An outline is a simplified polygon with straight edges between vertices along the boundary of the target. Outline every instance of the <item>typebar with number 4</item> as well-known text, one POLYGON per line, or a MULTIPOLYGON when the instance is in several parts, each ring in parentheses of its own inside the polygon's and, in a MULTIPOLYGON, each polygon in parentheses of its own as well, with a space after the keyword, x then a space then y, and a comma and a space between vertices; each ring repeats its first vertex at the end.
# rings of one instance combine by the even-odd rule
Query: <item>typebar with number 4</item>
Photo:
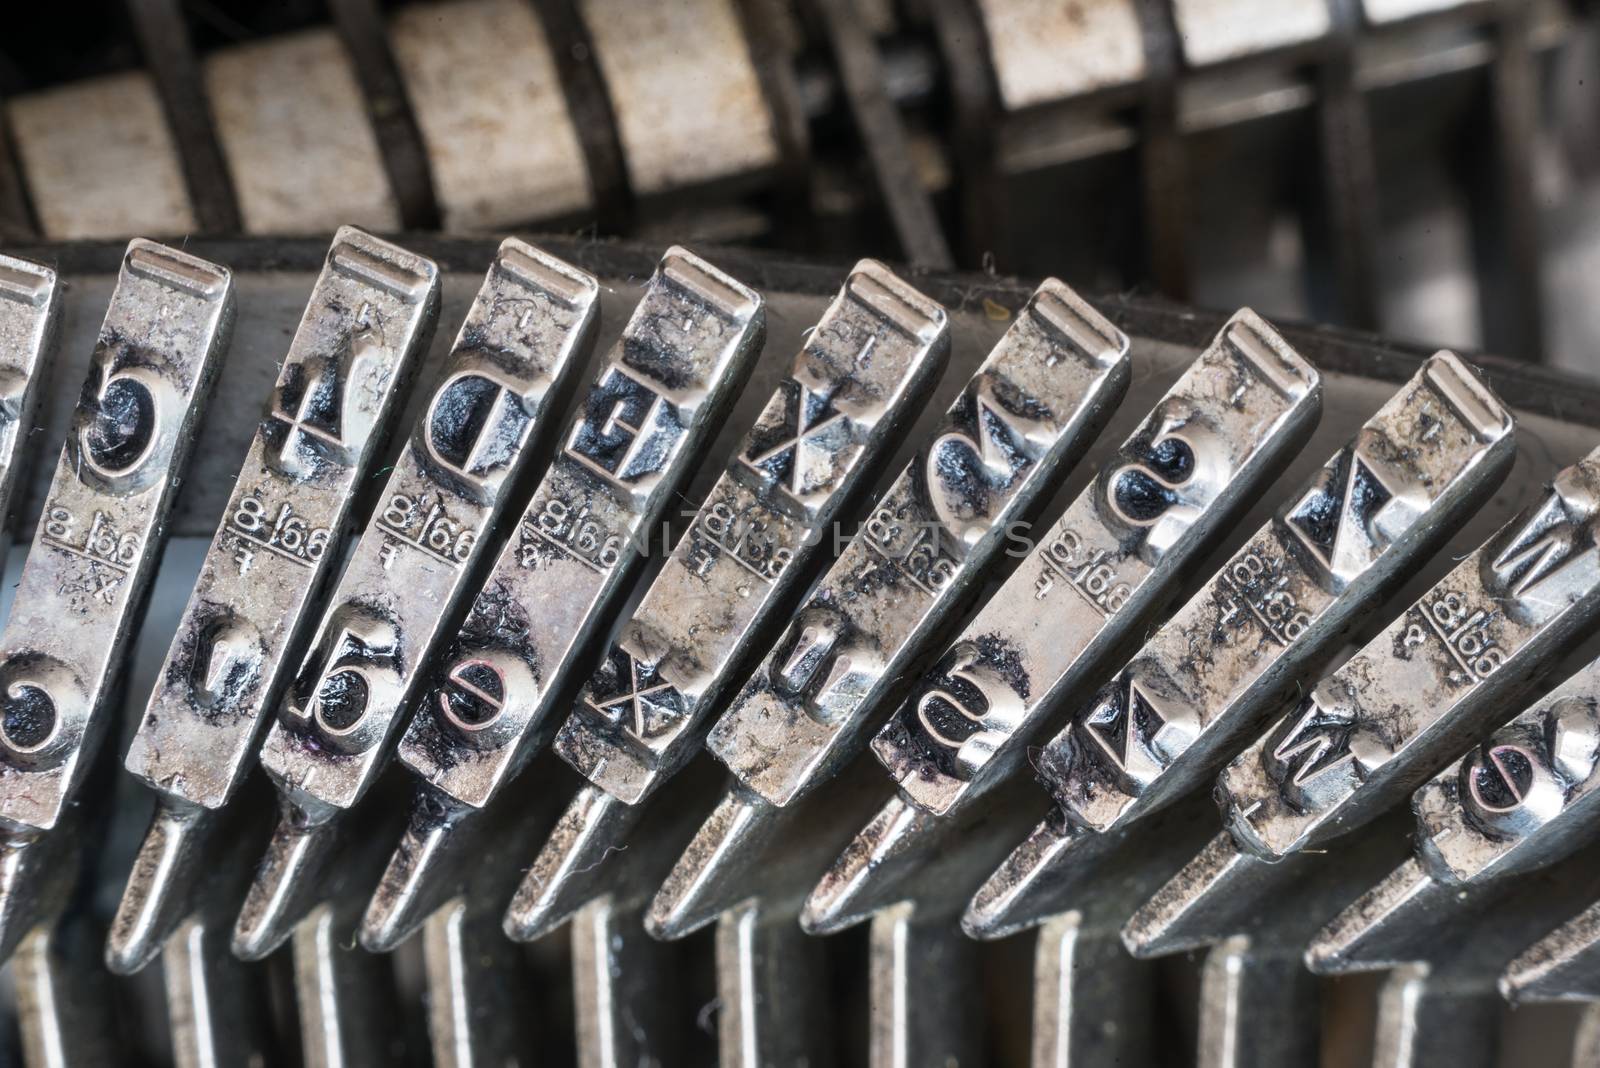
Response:
POLYGON ((1542 498, 1478 548, 1339 669, 1322 680, 1284 718, 1223 770, 1216 786, 1227 830, 1133 916, 1125 936, 1136 952, 1151 954, 1186 948, 1220 933, 1196 928, 1213 924, 1222 901, 1246 909, 1260 886, 1274 881, 1261 869, 1363 826, 1397 803, 1506 712, 1506 702, 1522 694, 1543 665, 1577 639, 1600 611, 1600 555, 1594 540, 1600 517, 1600 456, 1600 449, 1558 474, 1542 498))
POLYGON ((692 754, 700 740, 698 731, 728 681, 725 668, 743 655, 772 610, 786 604, 788 593, 819 547, 831 543, 833 524, 868 464, 930 390, 949 350, 945 312, 876 262, 862 261, 808 339, 793 372, 767 404, 755 427, 690 524, 689 530, 622 631, 555 741, 558 753, 588 779, 619 798, 634 804, 692 754))
POLYGON ((575 672, 593 662, 633 575, 651 548, 645 544, 715 433, 752 367, 764 335, 764 303, 758 294, 684 249, 668 250, 599 377, 589 390, 550 468, 453 641, 445 649, 399 746, 400 761, 421 779, 409 822, 362 922, 362 943, 374 951, 389 949, 417 928, 465 876, 458 851, 487 829, 475 819, 527 762, 553 727, 553 715, 575 672))
POLYGON ((120 665, 139 623, 140 605, 164 543, 165 521, 187 461, 232 322, 233 280, 225 268, 153 242, 135 240, 128 247, 23 573, 11 618, 0 640, 0 768, 0 827, 25 854, 9 857, 4 899, 0 901, 0 956, 7 955, 38 916, 31 906, 52 907, 31 896, 35 887, 25 853, 61 821, 106 730, 120 665))
MULTIPOLYGON (((597 313, 599 289, 593 278, 533 246, 511 238, 501 244, 451 349, 439 382, 412 430, 322 615, 317 631, 263 748, 262 760, 271 775, 297 799, 303 791, 337 811, 361 796, 396 720, 424 683, 430 656, 447 636, 465 599, 473 594, 518 478, 534 460, 553 425, 551 410, 584 361, 597 313)), ((287 932, 274 911, 251 899, 243 926, 253 953, 287 932)), ((295 868, 269 865, 253 894, 280 903, 289 899, 272 887, 270 876, 294 877, 295 868)), ((293 836, 296 828, 284 826, 277 837, 293 836)))
POLYGON ((1320 377, 1260 318, 1246 310, 1235 316, 1165 396, 978 614, 872 745, 912 805, 942 815, 1007 774, 1050 713, 1169 595, 1184 566, 1224 529, 1251 488, 1276 475, 1305 442, 1320 415, 1320 377))
POLYGON ((1515 455, 1510 415, 1465 363, 1443 352, 1431 359, 1190 599, 1096 695, 1073 713, 1073 720, 1039 753, 1034 765, 1065 819, 1047 818, 980 890, 967 914, 969 927, 987 934, 1037 923, 1063 904, 1067 883, 1079 885, 1091 856, 1107 846, 1089 837, 1114 835, 1187 793, 1209 776, 1285 701, 1304 672, 1468 518, 1503 478, 1515 455))
POLYGON ((711 731, 707 746, 743 784, 772 805, 783 806, 828 777, 851 755, 879 709, 995 556, 1012 522, 1021 518, 1066 462, 1085 448, 1127 386, 1127 340, 1063 284, 1049 281, 1036 292, 1027 311, 996 347, 949 412, 949 421, 876 505, 869 519, 805 603, 766 661, 711 731))

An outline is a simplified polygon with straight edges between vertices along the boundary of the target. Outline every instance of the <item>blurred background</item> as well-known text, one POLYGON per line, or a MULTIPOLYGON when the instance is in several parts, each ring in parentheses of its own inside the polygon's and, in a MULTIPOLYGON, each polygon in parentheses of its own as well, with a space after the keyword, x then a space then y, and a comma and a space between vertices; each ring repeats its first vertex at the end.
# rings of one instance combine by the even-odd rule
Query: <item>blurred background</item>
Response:
POLYGON ((1600 87, 1596 87, 1596 5, 1578 0, 484 0, 390 3, 373 0, 88 0, 12 11, 0 46, 0 241, 14 244, 131 236, 322 234, 347 221, 383 232, 501 233, 513 229, 754 246, 841 263, 865 253, 908 264, 1032 277, 1053 273, 1092 293, 1141 292, 1223 310, 1247 304, 1271 316, 1377 331, 1391 338, 1479 349, 1593 374, 1600 316, 1585 284, 1600 266, 1600 87))

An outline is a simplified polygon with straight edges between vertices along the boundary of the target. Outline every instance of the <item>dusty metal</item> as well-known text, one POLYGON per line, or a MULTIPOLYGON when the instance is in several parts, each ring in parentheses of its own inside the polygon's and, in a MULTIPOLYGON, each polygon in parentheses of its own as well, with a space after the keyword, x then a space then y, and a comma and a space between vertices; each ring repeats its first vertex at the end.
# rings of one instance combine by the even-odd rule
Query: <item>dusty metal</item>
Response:
MULTIPOLYGON (((520 475, 541 451, 555 403, 585 357, 595 318, 599 289, 593 278, 523 241, 503 242, 455 342, 439 385, 414 429, 326 608, 303 663, 262 746, 261 759, 292 807, 278 838, 329 841, 325 824, 364 795, 387 753, 388 738, 427 680, 425 669, 453 628, 491 550, 499 544, 496 528, 520 475)), ((303 912, 297 901, 313 891, 320 877, 308 869, 275 867, 265 870, 241 916, 240 943, 251 956, 266 952, 284 938, 303 912), (273 880, 293 879, 295 892, 273 880)))
POLYGON ((11 545, 10 517, 13 513, 13 495, 18 487, 20 473, 29 461, 24 446, 33 427, 48 368, 58 340, 61 298, 56 272, 50 268, 15 257, 0 255, 0 559, 11 545))
POLYGON ((1508 964, 1499 983, 1501 994, 1513 1002, 1565 1001, 1600 1002, 1600 902, 1588 908, 1527 947, 1508 964))
POLYGON ((179 626, 124 761, 127 770, 157 794, 157 808, 110 931, 107 966, 123 975, 137 970, 154 957, 187 908, 186 892, 206 858, 215 813, 231 800, 248 770, 259 727, 280 698, 353 520, 351 503, 360 482, 377 459, 433 330, 438 300, 438 270, 432 262, 349 226, 334 238, 179 626))
MULTIPOLYGON (((1172 832, 1156 847, 1143 832, 1151 815, 1192 792, 1285 699, 1358 618, 1383 600, 1417 562, 1427 557, 1501 481, 1515 453, 1510 415, 1471 370, 1454 356, 1442 353, 1428 361, 1301 490, 1296 492, 1082 709, 1034 761, 1057 806, 975 894, 963 923, 971 934, 996 938, 1068 909, 1108 903, 1092 881, 1093 873, 1143 857, 1146 872, 1172 860, 1172 832)), ((1111 905, 1125 918, 1134 902, 1111 905)))
POLYGON ((34 541, 22 573, 13 612, 0 641, 0 764, 6 770, 0 792, 0 820, 5 836, 5 885, 0 894, 0 957, 6 956, 52 904, 36 896, 50 866, 45 840, 68 812, 107 728, 123 657, 142 614, 143 596, 164 542, 166 521, 232 322, 232 277, 225 268, 140 238, 129 244, 34 541))
POLYGON ((776 646, 711 731, 707 748, 732 769, 737 780, 679 861, 647 913, 646 923, 657 937, 682 937, 740 902, 763 898, 765 888, 795 899, 841 846, 851 821, 865 818, 874 799, 868 767, 819 799, 807 797, 857 755, 876 712, 895 695, 904 675, 918 664, 1041 490, 1087 446, 1127 386, 1127 340, 1068 288, 1053 280, 1041 287, 952 405, 946 420, 872 509, 867 522, 812 592, 776 646), (780 873, 801 887, 778 885, 780 873), (780 856, 772 856, 777 840, 786 839, 780 856))
POLYGON ((870 479, 882 454, 926 399, 948 355, 946 313, 876 262, 861 261, 807 338, 789 377, 781 383, 627 622, 555 739, 554 750, 608 797, 585 788, 528 874, 507 914, 507 929, 528 940, 547 931, 607 884, 605 859, 630 845, 645 803, 698 752, 706 725, 766 646, 832 544, 836 524, 870 479))
POLYGON ((1124 932, 1128 945, 1139 956, 1160 955, 1225 938, 1304 866, 1285 861, 1326 845, 1377 818, 1503 713, 1507 702, 1521 696, 1547 660, 1577 638, 1600 610, 1600 556, 1593 533, 1600 516, 1600 454, 1599 450, 1558 474, 1543 498, 1500 530, 1334 673, 1324 678, 1299 704, 1220 774, 1217 791, 1226 829, 1133 916, 1124 932))
POLYGON ((655 529, 752 368, 766 325, 761 296, 686 250, 670 249, 573 424, 511 539, 434 673, 398 748, 400 760, 421 779, 411 820, 363 920, 362 943, 376 951, 396 946, 454 892, 452 839, 501 792, 553 731, 555 716, 584 667, 658 534, 655 529))
MULTIPOLYGON (((1010 775, 1025 758, 1027 743, 1060 712, 1065 696, 1093 682, 1108 660, 1170 598, 1187 565, 1222 535, 1252 491, 1275 476, 1304 443, 1320 415, 1320 376, 1261 319, 1247 311, 1239 313, 1158 404, 974 618, 873 742, 873 750, 898 782, 905 802, 934 815, 948 814, 1010 775)), ((1151 743, 1136 730, 1120 731, 1121 715, 1095 720, 1096 756, 1133 762, 1151 743)), ((1234 629, 1250 629, 1249 605, 1235 609, 1234 629)), ((1265 600, 1276 576, 1262 575, 1257 597, 1265 600)))
MULTIPOLYGON (((1273 477, 1306 440, 1320 413, 1320 376, 1258 317, 1241 312, 1162 398, 1013 574, 987 602, 874 741, 876 753, 901 786, 834 862, 807 899, 800 923, 811 933, 833 933, 876 915, 928 942, 943 923, 956 938, 957 919, 980 880, 1030 818, 1016 781, 1007 781, 1029 737, 1063 698, 1103 675, 1111 657, 1165 601, 1188 563, 1227 527, 1253 490, 1273 477)), ((875 1014, 916 1008, 911 1001, 875 1001, 872 1031, 893 1034, 916 1029, 916 1020, 875 1014)), ((902 941, 885 937, 872 942, 894 955, 910 952, 902 941)), ((958 1056, 961 1033, 947 1025, 948 1056, 958 1056)), ((874 973, 908 967, 906 961, 873 961, 874 973)), ((930 1045, 920 1059, 939 1055, 930 1045)))

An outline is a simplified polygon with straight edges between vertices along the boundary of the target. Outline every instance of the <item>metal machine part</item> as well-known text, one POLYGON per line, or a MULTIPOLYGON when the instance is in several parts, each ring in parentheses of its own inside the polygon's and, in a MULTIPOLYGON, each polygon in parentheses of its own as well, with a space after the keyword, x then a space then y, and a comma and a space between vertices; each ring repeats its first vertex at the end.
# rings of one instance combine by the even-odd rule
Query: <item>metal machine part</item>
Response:
MULTIPOLYGON (((876 914, 872 944, 856 942, 862 955, 841 971, 850 942, 809 940, 792 921, 822 866, 840 850, 842 836, 868 819, 886 794, 882 770, 872 760, 851 760, 825 789, 808 789, 760 829, 765 852, 752 869, 729 863, 713 871, 718 883, 703 886, 710 896, 723 895, 734 907, 718 912, 717 937, 661 946, 649 942, 640 920, 662 875, 723 789, 714 763, 702 758, 662 781, 624 851, 607 859, 600 887, 556 949, 546 939, 521 952, 500 938, 496 928, 523 861, 533 855, 575 790, 588 804, 572 803, 564 820, 580 833, 591 824, 604 829, 615 811, 635 807, 576 779, 547 753, 541 764, 516 777, 482 815, 484 852, 472 852, 440 886, 451 892, 424 925, 424 937, 381 957, 350 947, 351 934, 404 813, 403 795, 378 787, 339 820, 345 840, 305 921, 294 927, 295 988, 286 1004, 277 994, 259 997, 241 1017, 230 1017, 222 993, 247 987, 216 983, 228 956, 215 957, 242 891, 197 894, 206 907, 192 911, 162 958, 170 995, 170 1039, 187 1056, 228 1057, 216 1040, 224 1038, 271 1060, 290 1045, 298 1045, 308 1063, 335 1063, 336 1056, 362 1057, 376 1035, 389 1040, 370 1056, 405 1060, 422 1055, 424 1046, 407 1046, 399 1020, 425 1021, 417 999, 425 993, 431 1010, 429 1051, 439 1063, 472 1063, 537 1044, 559 1060, 564 1041, 581 1045, 583 1055, 605 1063, 631 1063, 641 1055, 695 1060, 715 1040, 730 1063, 756 1064, 776 1050, 818 1051, 823 1060, 859 1061, 870 1056, 917 1059, 926 1049, 959 1050, 966 1060, 1011 1063, 1032 1046, 1040 1058, 1093 1048, 1095 1026, 1073 1008, 1103 1012, 1106 1020, 1135 1025, 1146 993, 1165 981, 1121 952, 1114 928, 1106 931, 1089 916, 1065 914, 1053 918, 1042 933, 1035 968, 1043 993, 1035 998, 1033 1036, 996 1028, 992 1006, 961 998, 962 983, 947 981, 983 966, 992 977, 995 954, 1016 952, 962 939, 946 913, 938 923, 929 907, 943 870, 980 878, 988 869, 971 861, 997 844, 967 822, 1010 791, 985 792, 982 805, 953 807, 950 819, 966 828, 950 837, 939 869, 927 869, 927 885, 876 914), (900 1021, 907 1026, 831 1031, 784 1011, 809 994, 839 991, 839 983, 859 983, 856 991, 878 1021, 900 1021), (1049 976, 1075 970, 1118 979, 1116 991, 1091 980, 1066 988, 1049 976), (561 1018, 563 990, 572 991, 568 1038, 548 1032, 548 1020, 561 1018), (1043 995, 1054 993, 1081 999, 1052 1013, 1043 995), (695 1027, 695 1014, 715 996, 722 1000, 695 1027), (569 952, 573 958, 551 970, 549 954, 569 952), (520 1011, 494 1008, 508 994, 520 1011), (279 1015, 262 1019, 270 1003, 279 1015), (570 975, 553 986, 550 975, 570 975)), ((1200 1049, 1219 1063, 1245 1063, 1252 1051, 1270 1059, 1304 1047, 1303 1013, 1315 1010, 1315 989, 1299 963, 1300 946, 1262 938, 1257 929, 1244 937, 1230 936, 1207 960, 1202 988, 1200 1049)), ((1284 339, 1322 371, 1329 415, 1307 451, 1271 489, 1261 491, 1240 526, 1247 531, 1278 514, 1291 514, 1311 487, 1328 485, 1331 475, 1318 464, 1350 438, 1399 385, 1413 390, 1430 379, 1417 355, 1389 351, 1374 360, 1369 345, 1329 333, 1285 328, 1284 339)), ((162 1057, 144 1047, 149 1026, 132 1026, 125 1014, 92 1033, 54 994, 83 985, 125 991, 147 988, 153 969, 131 979, 110 977, 97 960, 95 924, 107 922, 115 896, 62 897, 62 924, 43 928, 16 957, 30 997, 20 1020, 33 1048, 59 1051, 97 1034, 115 1033, 128 1045, 126 1059, 162 1057)), ((1057 478, 1051 494, 1065 507, 1099 482, 1098 472, 1117 469, 1116 449, 1144 410, 1159 400, 1223 321, 1125 298, 1082 305, 1079 314, 1103 316, 1104 331, 1120 330, 1129 336, 1133 367, 1128 405, 1107 417, 1115 432, 1090 449, 1078 471, 1057 478)), ((229 361, 221 382, 224 402, 255 405, 270 386, 287 333, 326 255, 321 241, 280 245, 273 252, 270 272, 249 267, 246 248, 195 244, 197 253, 222 262, 247 261, 241 276, 241 338, 234 348, 249 358, 229 361)), ((1523 450, 1516 475, 1435 561, 1420 566, 1412 584, 1428 588, 1455 552, 1482 539, 1484 525, 1497 523, 1525 502, 1529 487, 1548 474, 1553 463, 1576 456, 1594 431, 1573 421, 1584 413, 1585 387, 1561 379, 1556 406, 1543 371, 1507 373, 1505 363, 1483 361, 1493 387, 1519 415, 1519 438, 1540 447, 1523 450)), ((899 457, 922 463, 928 442, 948 431, 933 421, 947 401, 972 396, 964 388, 977 357, 1022 315, 1026 320, 1029 290, 1004 281, 919 275, 914 286, 948 307, 954 370, 936 389, 917 430, 892 444, 899 457)), ((802 331, 821 318, 843 271, 800 267, 729 253, 725 267, 763 297, 770 311, 777 351, 802 350, 802 331)), ((207 485, 217 480, 230 490, 229 474, 248 451, 256 427, 222 419, 199 430, 195 474, 187 481, 169 526, 181 536, 210 538, 229 498, 207 485)), ((598 332, 605 342, 617 337, 632 309, 632 297, 654 263, 657 252, 556 241, 547 242, 552 253, 603 280, 598 332)), ((683 483, 686 497, 700 503, 736 459, 747 429, 759 423, 789 365, 770 359, 753 374, 755 385, 732 405, 732 412, 683 483)), ((1379 1042, 1388 1042, 1408 1028, 1442 1036, 1451 1030, 1449 1013, 1470 1003, 1442 997, 1442 970, 1430 976, 1413 969, 1398 974, 1383 995, 1383 1012, 1399 1023, 1379 1025, 1379 1042), (1422 1008, 1407 1009, 1407 997, 1422 1008)), ((406 241, 405 246, 440 263, 444 320, 453 324, 468 313, 484 266, 499 255, 491 242, 406 241)), ((1149 848, 1192 853, 1205 839, 1205 807, 1183 802, 1151 806, 1134 820, 1149 848)), ((1357 861, 1351 842, 1339 839, 1336 863, 1354 869, 1347 878, 1315 882, 1298 907, 1325 917, 1335 911, 1348 882, 1375 879, 1394 866, 1395 852, 1376 836, 1371 858, 1357 861)), ((85 248, 50 253, 59 273, 91 304, 103 299, 111 284, 105 270, 118 264, 116 251, 85 248)), ((91 862, 102 848, 129 852, 140 827, 110 828, 103 823, 49 836, 91 862)), ((1176 586, 1189 598, 1209 585, 1203 581, 1238 555, 1238 544, 1198 554, 1176 586)), ((168 650, 170 633, 149 636, 155 647, 148 682, 135 683, 131 724, 160 677, 159 661, 168 650)), ((73 378, 71 361, 92 326, 71 301, 67 304, 65 368, 73 378)), ((46 502, 48 479, 35 471, 25 482, 22 531, 46 502)), ((52 398, 39 423, 44 434, 66 434, 71 409, 52 398)), ((270 816, 271 805, 245 791, 224 809, 228 816, 270 816)), ((1525 898, 1529 918, 1545 916, 1558 884, 1546 882, 1525 898)), ((442 343, 426 358, 424 375, 445 378, 451 358, 442 343)), ((1148 1055, 1195 1047, 1178 1038, 1149 1034, 1148 1055)), ((234 964, 247 985, 271 976, 276 965, 234 964)), ((219 886, 242 871, 224 863, 221 852, 206 853, 219 886)), ((126 776, 104 780, 128 798, 149 798, 148 792, 126 776)), ((438 393, 429 389, 410 399, 407 406, 416 417, 430 412, 438 393)), ((248 830, 226 838, 247 859, 252 858, 256 833, 248 830)), ((372 470, 384 472, 414 441, 391 445, 372 470)), ((983 579, 1003 579, 1005 560, 997 553, 983 579)), ((1493 441, 1477 446, 1489 459, 1476 469, 1488 474, 1495 455, 1493 441)), ((1028 787, 1018 767, 1005 785, 1028 787)), ((1107 893, 1119 875, 1109 868, 1103 872, 1107 893)), ((176 627, 176 609, 169 620, 145 629, 176 627)), ((1013 1005, 1026 1007, 1027 993, 1019 988, 1013 1005)), ((588 645, 596 659, 605 649, 598 641, 588 645)), ((1481 1014, 1489 1007, 1480 999, 1469 1004, 1481 1014)), ((380 517, 382 500, 371 505, 374 522, 380 517)), ((636 615, 618 601, 618 617, 636 615)), ((1573 889, 1572 904, 1583 904, 1583 892, 1573 889)), ((1026 966, 1010 973, 1026 979, 1026 966)), ((737 834, 719 840, 737 844, 737 834)), ((102 885, 107 873, 92 874, 102 885)))

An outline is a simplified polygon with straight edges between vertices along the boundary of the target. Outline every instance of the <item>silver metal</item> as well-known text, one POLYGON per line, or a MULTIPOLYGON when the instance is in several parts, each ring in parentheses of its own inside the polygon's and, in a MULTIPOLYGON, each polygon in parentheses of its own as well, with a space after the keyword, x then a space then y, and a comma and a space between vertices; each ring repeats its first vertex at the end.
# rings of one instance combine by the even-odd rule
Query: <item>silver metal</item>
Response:
POLYGON ((389 959, 364 952, 353 942, 356 915, 342 915, 339 906, 326 902, 316 907, 295 929, 292 939, 293 974, 302 1061, 310 1068, 350 1068, 387 1063, 404 1063, 395 1047, 405 1048, 395 1025, 404 1010, 394 992, 389 959))
POLYGON ((248 769, 259 726, 280 695, 348 531, 356 488, 376 461, 432 332, 437 312, 439 280, 436 264, 351 227, 343 227, 333 240, 199 576, 124 762, 127 770, 157 794, 157 810, 109 933, 107 964, 116 973, 131 974, 152 959, 185 913, 185 893, 203 859, 212 813, 230 800, 248 769))
POLYGON ((597 640, 603 636, 670 503, 744 382, 765 333, 764 303, 759 295, 686 250, 674 248, 666 254, 610 359, 589 392, 555 460, 436 671, 399 746, 399 759, 422 779, 412 819, 374 895, 362 928, 363 944, 376 952, 394 947, 453 893, 447 837, 485 808, 533 755, 554 726, 552 714, 597 640))
POLYGON ((715 930, 715 950, 718 1006, 717 1031, 720 1063, 728 1068, 766 1068, 771 1065, 828 1064, 834 1032, 830 1031, 827 1009, 830 1000, 821 942, 802 933, 789 909, 773 912, 750 900, 722 914, 715 930))
POLYGON ((22 1049, 22 1063, 29 1068, 109 1068, 119 1063, 108 977, 99 965, 103 939, 84 922, 64 925, 42 924, 29 933, 16 948, 11 964, 22 1049))
POLYGON ((627 907, 608 895, 586 904, 574 917, 571 925, 572 965, 579 1067, 584 1068, 631 1068, 636 1065, 664 1065, 682 1062, 681 1033, 670 1013, 672 984, 677 981, 672 962, 673 948, 648 938, 640 925, 640 903, 627 907))
POLYGON ((964 920, 969 932, 988 938, 1031 925, 1056 910, 1085 907, 1081 897, 1094 894, 1092 871, 1120 849, 1150 851, 1149 836, 1136 833, 1150 815, 1192 792, 1285 699, 1357 619, 1385 598, 1413 566, 1434 550, 1502 480, 1514 456, 1511 416, 1468 367, 1450 353, 1436 355, 1188 601, 1038 755, 1035 765, 1057 808, 977 892, 964 920))
POLYGON ((1508 964, 1499 984, 1502 995, 1513 1003, 1547 1001, 1600 1001, 1600 902, 1586 909, 1529 946, 1508 964))
MULTIPOLYGON (((553 407, 586 355, 596 315, 599 287, 592 277, 522 241, 503 241, 454 343, 441 380, 397 460, 365 530, 355 547, 262 748, 261 760, 292 808, 278 838, 328 837, 324 826, 363 795, 383 761, 390 732, 426 682, 425 669, 459 617, 458 606, 474 591, 517 479, 539 453, 553 407)), ((287 936, 317 881, 316 876, 280 866, 270 871, 296 879, 296 893, 261 879, 241 920, 239 947, 258 957, 287 936)))
POLYGON ((494 913, 475 909, 459 897, 448 902, 429 917, 423 929, 422 941, 427 992, 428 1026, 433 1064, 445 1068, 488 1068, 513 1062, 537 1048, 529 1002, 530 980, 521 948, 500 936, 494 913))
POLYGON ((1578 637, 1600 609, 1600 556, 1593 539, 1600 515, 1600 455, 1599 450, 1557 475, 1543 500, 1505 526, 1332 675, 1326 677, 1281 721, 1223 771, 1217 785, 1227 830, 1134 915, 1124 933, 1130 948, 1139 955, 1158 955, 1228 936, 1231 917, 1251 913, 1294 866, 1281 862, 1370 823, 1492 722, 1509 701, 1521 695, 1544 662, 1578 637))
POLYGON ((1314 978, 1304 971, 1297 953, 1262 951, 1249 937, 1233 935, 1210 949, 1202 965, 1197 1064, 1209 1068, 1251 1068, 1258 1065, 1314 1064, 1318 1062, 1318 1008, 1314 978))
MULTIPOLYGON (((1035 499, 1092 439, 1127 386, 1127 339, 1067 287, 1048 281, 996 347, 949 412, 949 422, 877 503, 860 536, 852 541, 805 603, 775 648, 710 732, 707 745, 745 787, 779 808, 828 778, 860 749, 856 742, 868 731, 905 671, 923 654, 1035 499)), ((1274 361, 1269 372, 1299 393, 1298 369, 1274 361)), ((1129 472, 1149 485, 1149 474, 1129 472)))
MULTIPOLYGON (((658 937, 682 937, 739 902, 758 897, 780 869, 808 882, 841 845, 840 817, 864 818, 870 811, 856 800, 798 805, 812 788, 831 779, 859 749, 873 716, 936 638, 1035 497, 1088 445, 1127 386, 1126 339, 1067 287, 1051 281, 1041 288, 950 407, 946 421, 873 508, 868 521, 815 588, 775 647, 710 733, 707 748, 733 770, 738 783, 702 828, 653 903, 645 922, 658 937), (768 863, 766 846, 782 827, 798 828, 778 864, 768 863)), ((870 798, 870 787, 850 792, 850 798, 870 798)))
POLYGON ((929 922, 919 917, 910 903, 888 907, 873 916, 870 929, 869 1030, 869 1064, 874 1068, 917 1068, 924 1065, 979 1064, 977 946, 942 919, 929 922))
POLYGON ((225 268, 140 238, 129 244, 74 417, 21 579, 10 621, 0 639, 0 689, 6 695, 0 713, 0 826, 4 829, 7 877, 0 898, 0 957, 5 957, 52 905, 33 894, 48 865, 28 861, 67 813, 108 725, 109 701, 121 695, 115 682, 164 540, 166 520, 232 323, 232 278, 225 268))
POLYGON ((945 311, 873 261, 860 261, 807 339, 789 375, 779 386, 626 624, 555 739, 555 751, 619 805, 584 789, 529 872, 507 914, 507 931, 527 940, 548 930, 608 883, 603 861, 613 853, 647 844, 631 837, 643 814, 623 810, 641 805, 697 752, 707 723, 750 666, 833 542, 835 525, 898 432, 925 401, 949 354, 945 311))
POLYGON ((877 455, 926 398, 948 355, 946 312, 873 260, 858 263, 797 357, 790 377, 780 385, 632 615, 620 630, 604 662, 582 691, 554 744, 558 754, 588 779, 621 799, 635 804, 699 750, 704 725, 736 678, 731 674, 769 633, 779 609, 788 608, 811 564, 831 541, 833 525, 858 490, 877 455))
POLYGON ((52 269, 23 259, 0 255, 0 559, 9 550, 12 534, 9 523, 12 499, 21 471, 29 462, 24 446, 35 422, 39 401, 45 390, 41 388, 58 341, 62 299, 56 273, 52 269))

